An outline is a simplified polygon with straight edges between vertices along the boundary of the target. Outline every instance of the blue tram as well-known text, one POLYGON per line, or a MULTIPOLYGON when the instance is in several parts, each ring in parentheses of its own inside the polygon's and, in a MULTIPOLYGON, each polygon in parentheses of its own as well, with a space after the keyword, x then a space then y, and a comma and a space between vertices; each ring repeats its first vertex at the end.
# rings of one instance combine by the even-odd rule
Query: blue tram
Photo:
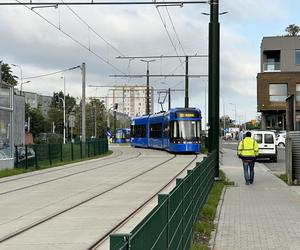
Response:
POLYGON ((200 131, 201 113, 199 109, 193 108, 175 108, 165 112, 148 116, 136 117, 132 118, 131 125, 131 145, 136 147, 155 148, 164 149, 168 151, 176 153, 185 152, 191 152, 196 153, 200 152, 200 131))
POLYGON ((117 128, 116 131, 116 138, 115 142, 118 143, 123 143, 130 142, 130 129, 128 128, 117 128))

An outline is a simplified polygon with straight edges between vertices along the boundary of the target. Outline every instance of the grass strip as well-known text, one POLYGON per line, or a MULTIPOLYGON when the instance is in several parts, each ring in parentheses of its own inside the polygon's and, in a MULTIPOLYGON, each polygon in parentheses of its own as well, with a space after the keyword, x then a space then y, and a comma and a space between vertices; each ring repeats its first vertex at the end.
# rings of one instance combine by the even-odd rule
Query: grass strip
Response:
MULTIPOLYGON (((276 175, 277 177, 287 184, 288 184, 288 178, 286 174, 279 174, 281 175, 276 175)), ((294 180, 292 184, 292 186, 300 186, 300 180, 294 180)))
POLYGON ((101 158, 112 154, 114 152, 110 150, 107 153, 103 154, 88 158, 79 159, 72 161, 66 161, 58 162, 52 165, 45 165, 39 166, 39 168, 32 167, 24 168, 20 168, 6 169, 0 170, 0 178, 16 175, 25 173, 30 172, 36 171, 49 168, 56 167, 69 164, 86 161, 90 160, 95 159, 101 158))
POLYGON ((208 246, 211 234, 211 232, 215 229, 214 220, 216 215, 217 209, 219 202, 224 186, 233 185, 235 183, 228 181, 224 173, 220 170, 220 180, 214 182, 212 189, 209 194, 206 202, 199 213, 198 218, 194 226, 194 230, 193 235, 191 250, 208 250, 209 248, 208 246))

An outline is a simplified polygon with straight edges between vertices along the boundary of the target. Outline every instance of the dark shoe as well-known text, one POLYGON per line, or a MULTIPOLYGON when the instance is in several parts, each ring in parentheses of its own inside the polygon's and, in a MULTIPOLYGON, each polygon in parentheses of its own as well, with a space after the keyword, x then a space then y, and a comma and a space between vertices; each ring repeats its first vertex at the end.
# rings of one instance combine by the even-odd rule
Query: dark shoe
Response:
POLYGON ((244 184, 246 185, 249 185, 250 183, 248 181, 244 184))
POLYGON ((250 181, 250 184, 253 184, 253 181, 250 181))

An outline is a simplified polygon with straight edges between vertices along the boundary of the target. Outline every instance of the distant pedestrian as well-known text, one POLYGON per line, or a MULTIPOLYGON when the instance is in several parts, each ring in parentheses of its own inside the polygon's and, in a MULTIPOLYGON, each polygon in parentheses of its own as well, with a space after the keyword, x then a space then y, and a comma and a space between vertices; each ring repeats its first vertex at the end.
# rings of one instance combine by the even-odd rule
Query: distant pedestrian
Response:
POLYGON ((258 145, 256 141, 251 138, 251 132, 247 131, 249 132, 246 132, 246 137, 241 141, 240 142, 238 146, 238 157, 242 159, 244 171, 244 176, 246 183, 246 185, 252 184, 254 180, 254 166, 256 158, 258 155, 258 145))

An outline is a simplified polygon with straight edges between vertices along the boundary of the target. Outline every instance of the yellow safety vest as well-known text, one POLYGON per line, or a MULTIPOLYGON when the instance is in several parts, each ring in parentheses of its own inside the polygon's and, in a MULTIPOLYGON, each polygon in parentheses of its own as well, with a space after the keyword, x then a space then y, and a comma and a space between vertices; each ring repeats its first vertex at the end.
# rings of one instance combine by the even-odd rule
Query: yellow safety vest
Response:
POLYGON ((246 137, 239 143, 238 148, 238 155, 240 155, 242 157, 254 157, 258 156, 258 145, 256 141, 249 137, 246 137))

